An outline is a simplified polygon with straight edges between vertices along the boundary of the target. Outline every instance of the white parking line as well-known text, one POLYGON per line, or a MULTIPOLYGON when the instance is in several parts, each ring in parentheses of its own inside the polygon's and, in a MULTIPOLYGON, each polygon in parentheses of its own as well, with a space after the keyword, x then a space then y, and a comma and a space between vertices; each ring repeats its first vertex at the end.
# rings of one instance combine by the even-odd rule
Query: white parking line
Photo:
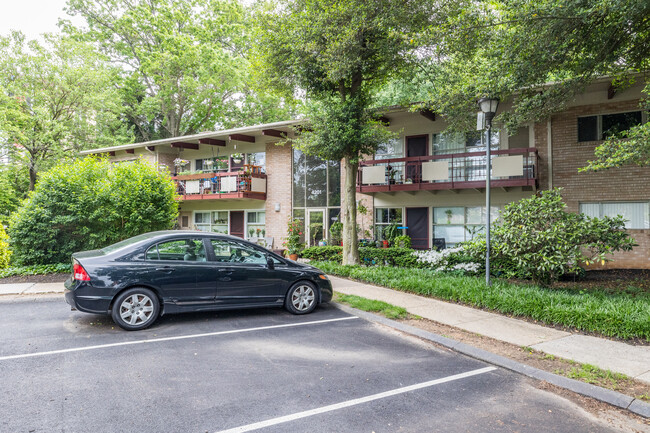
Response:
POLYGON ((89 346, 49 351, 5 356, 0 356, 0 361, 43 356, 74 352, 93 350, 114 347, 150 343, 154 343, 178 340, 216 336, 257 331, 320 324, 355 319, 359 319, 356 315, 347 317, 306 322, 277 325, 259 327, 242 329, 189 335, 132 341, 90 346, 89 346))
POLYGON ((316 415, 349 407, 392 396, 428 387, 461 379, 486 373, 498 369, 495 367, 487 367, 470 371, 463 373, 408 386, 356 399, 351 400, 314 409, 250 424, 216 432, 217 433, 239 433, 251 431, 316 415))

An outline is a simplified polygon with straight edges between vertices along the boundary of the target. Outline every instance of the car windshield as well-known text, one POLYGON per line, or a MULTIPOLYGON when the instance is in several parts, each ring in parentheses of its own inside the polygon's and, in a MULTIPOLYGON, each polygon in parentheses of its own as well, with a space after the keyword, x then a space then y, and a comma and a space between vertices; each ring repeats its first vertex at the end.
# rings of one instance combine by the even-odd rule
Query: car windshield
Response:
POLYGON ((158 234, 154 232, 152 233, 147 233, 135 236, 105 247, 99 250, 105 254, 109 254, 113 252, 128 246, 136 243, 153 237, 158 234))

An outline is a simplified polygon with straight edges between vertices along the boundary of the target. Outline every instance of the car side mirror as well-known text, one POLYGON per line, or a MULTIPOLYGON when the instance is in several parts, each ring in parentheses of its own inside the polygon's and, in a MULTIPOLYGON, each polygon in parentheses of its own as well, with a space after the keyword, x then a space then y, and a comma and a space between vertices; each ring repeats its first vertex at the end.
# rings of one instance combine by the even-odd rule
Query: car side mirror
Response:
POLYGON ((267 263, 268 269, 273 270, 275 268, 275 264, 272 258, 271 257, 267 257, 267 263))

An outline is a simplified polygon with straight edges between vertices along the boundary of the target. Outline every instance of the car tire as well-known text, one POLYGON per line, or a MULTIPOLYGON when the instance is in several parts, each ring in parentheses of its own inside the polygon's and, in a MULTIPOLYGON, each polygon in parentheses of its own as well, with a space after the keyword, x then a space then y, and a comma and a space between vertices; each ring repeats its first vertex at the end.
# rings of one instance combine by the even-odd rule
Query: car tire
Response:
POLYGON ((285 303, 285 308, 290 312, 294 314, 307 314, 312 312, 316 307, 318 303, 317 290, 313 283, 306 281, 301 281, 294 284, 289 290, 286 296, 285 303))
POLYGON ((111 316, 114 322, 120 327, 129 331, 141 330, 146 328, 153 324, 158 317, 159 313, 159 303, 158 298, 154 292, 148 289, 139 287, 135 287, 127 290, 118 295, 113 305, 111 316))

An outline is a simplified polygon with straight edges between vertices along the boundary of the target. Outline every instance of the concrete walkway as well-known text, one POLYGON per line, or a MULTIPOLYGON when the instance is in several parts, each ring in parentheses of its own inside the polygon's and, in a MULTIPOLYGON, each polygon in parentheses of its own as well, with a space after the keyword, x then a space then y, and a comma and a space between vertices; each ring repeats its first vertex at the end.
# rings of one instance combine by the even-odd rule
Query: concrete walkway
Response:
MULTIPOLYGON (((650 384, 650 346, 633 346, 625 343, 558 330, 468 307, 336 277, 330 276, 335 291, 383 301, 398 306, 406 308, 408 312, 433 321, 520 346, 527 346, 543 352, 582 363, 586 363, 626 375, 650 384)), ((14 299, 19 295, 52 294, 65 292, 63 283, 20 283, 16 284, 0 284, 0 301, 14 299)))
POLYGON ((582 363, 587 363, 598 367, 627 375, 641 381, 650 383, 650 346, 635 346, 621 342, 562 331, 472 308, 363 283, 330 276, 335 291, 381 301, 405 308, 408 312, 430 320, 519 346, 527 346, 545 353, 582 363))

